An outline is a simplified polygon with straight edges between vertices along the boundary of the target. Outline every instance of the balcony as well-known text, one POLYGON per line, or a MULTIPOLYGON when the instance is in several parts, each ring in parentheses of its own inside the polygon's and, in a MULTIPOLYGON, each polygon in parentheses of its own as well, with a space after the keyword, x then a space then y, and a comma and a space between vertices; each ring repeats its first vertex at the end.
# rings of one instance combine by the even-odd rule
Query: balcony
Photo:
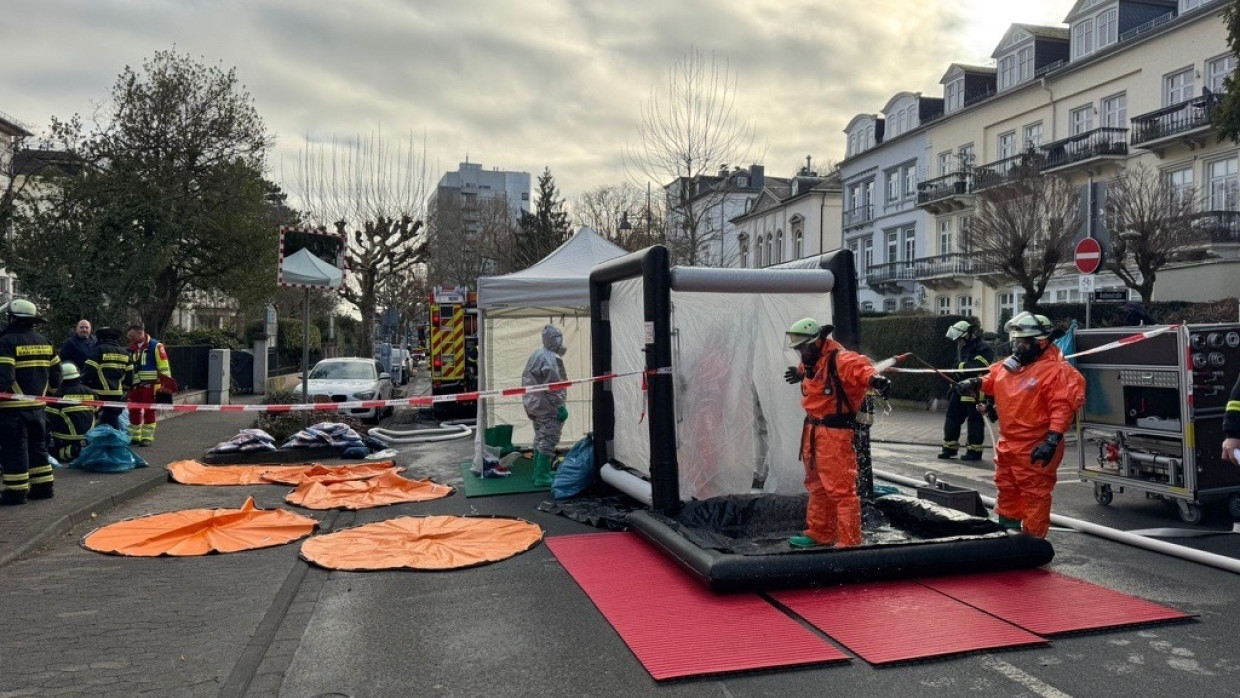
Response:
POLYGON ((843 226, 846 228, 863 225, 872 221, 874 217, 874 207, 871 203, 849 209, 843 212, 843 226))
POLYGON ((1210 93, 1205 95, 1132 118, 1132 145, 1153 151, 1160 156, 1167 147, 1179 143, 1184 143, 1191 149, 1205 146, 1205 136, 1211 132, 1211 113, 1221 100, 1221 95, 1210 93))
POLYGON ((964 209, 972 206, 972 173, 965 171, 957 171, 918 184, 917 206, 935 214, 964 209))
POLYGON ((1203 242, 1224 243, 1240 243, 1240 211, 1228 211, 1210 211, 1199 213, 1194 217, 1193 226, 1201 234, 1203 242))
POLYGON ((1120 127, 1102 127, 1041 146, 1045 157, 1043 173, 1060 172, 1086 168, 1126 157, 1128 150, 1128 129, 1120 127))
POLYGON ((973 191, 978 192, 991 188, 1005 185, 1023 178, 1037 175, 1043 169, 1045 158, 1040 152, 1031 151, 1004 158, 975 169, 973 175, 973 191))
POLYGON ((900 287, 902 282, 911 283, 916 280, 916 269, 915 262, 903 261, 897 261, 888 263, 872 265, 866 270, 865 277, 868 285, 876 290, 887 288, 900 287))

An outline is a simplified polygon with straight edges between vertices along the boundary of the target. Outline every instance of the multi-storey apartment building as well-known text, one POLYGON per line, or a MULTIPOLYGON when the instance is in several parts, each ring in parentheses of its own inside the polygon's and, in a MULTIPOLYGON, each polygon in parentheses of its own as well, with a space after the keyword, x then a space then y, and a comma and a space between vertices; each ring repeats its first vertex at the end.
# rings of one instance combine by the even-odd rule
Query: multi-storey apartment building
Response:
MULTIPOLYGON (((16 176, 14 168, 14 158, 22 140, 33 135, 15 119, 0 111, 0 192, 5 191, 16 176)), ((15 278, 5 270, 0 267, 0 303, 7 302, 15 292, 16 284, 15 278)))
POLYGON ((480 217, 485 206, 490 202, 503 199, 514 220, 524 212, 530 211, 531 178, 528 172, 492 170, 484 170, 479 163, 461 162, 457 171, 445 173, 440 179, 435 190, 428 199, 428 210, 434 211, 449 199, 459 207, 466 233, 477 233, 481 225, 480 217))
POLYGON ((826 250, 838 249, 841 245, 841 191, 839 175, 836 171, 823 176, 815 172, 807 158, 807 164, 792 179, 768 178, 762 192, 749 202, 746 212, 731 219, 737 233, 738 259, 734 266, 759 268, 819 254, 826 250))
POLYGON ((730 170, 724 164, 715 175, 701 174, 691 177, 680 177, 663 186, 668 214, 665 223, 665 234, 680 261, 700 266, 728 267, 749 266, 741 263, 741 232, 734 221, 752 208, 766 190, 784 191, 791 180, 767 176, 763 165, 751 165, 747 168, 734 167, 730 170))
MULTIPOLYGON (((978 316, 991 327, 1021 306, 1020 290, 993 270, 984 268, 972 257, 969 227, 977 195, 1030 171, 1064 176, 1079 188, 1083 225, 1077 236, 1094 236, 1106 247, 1115 231, 1107 230, 1106 201, 1108 182, 1128 168, 1147 167, 1198 201, 1196 253, 1160 271, 1154 295, 1160 299, 1209 300, 1235 295, 1240 262, 1240 179, 1236 144, 1220 140, 1209 122, 1225 77, 1235 71, 1236 59, 1227 47, 1221 0, 1078 0, 1058 28, 1013 24, 994 50, 994 68, 952 64, 943 76, 941 110, 923 100, 914 125, 909 108, 915 95, 900 94, 878 115, 860 115, 847 126, 848 150, 841 166, 845 189, 845 243, 858 254, 864 302, 882 311, 911 306, 978 316), (915 193, 911 207, 905 204, 907 167, 915 168, 915 193)), ((1078 301, 1078 275, 1068 265, 1050 283, 1042 302, 1078 301)), ((1112 274, 1098 276, 1098 288, 1124 288, 1112 274)))

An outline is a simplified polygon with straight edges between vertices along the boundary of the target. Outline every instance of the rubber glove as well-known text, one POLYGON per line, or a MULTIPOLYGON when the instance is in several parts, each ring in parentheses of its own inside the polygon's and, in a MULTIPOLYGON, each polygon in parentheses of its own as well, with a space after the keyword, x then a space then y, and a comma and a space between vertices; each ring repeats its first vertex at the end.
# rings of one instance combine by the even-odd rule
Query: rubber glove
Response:
POLYGON ((790 384, 796 384, 802 381, 804 377, 797 367, 789 366, 784 375, 786 382, 790 384))
POLYGON ((953 389, 958 393, 962 395, 971 395, 977 393, 982 382, 981 378, 974 377, 957 382, 953 385, 953 389))
POLYGON ((557 408, 557 419, 560 423, 564 423, 569 417, 569 412, 566 406, 562 405, 557 408))
POLYGON ((1041 463, 1042 467, 1046 467, 1051 462, 1062 439, 1062 433, 1050 431, 1047 435, 1043 443, 1037 446, 1033 451, 1031 455, 1031 463, 1041 463))

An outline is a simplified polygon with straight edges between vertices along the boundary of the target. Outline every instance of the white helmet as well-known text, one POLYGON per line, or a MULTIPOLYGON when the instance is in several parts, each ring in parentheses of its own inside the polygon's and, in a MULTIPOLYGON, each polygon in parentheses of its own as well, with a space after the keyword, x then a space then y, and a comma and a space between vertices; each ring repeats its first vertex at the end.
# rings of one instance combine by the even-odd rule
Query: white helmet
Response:
POLYGON ((75 380, 80 378, 80 373, 78 368, 75 363, 66 361, 60 364, 62 379, 65 380, 75 380))
POLYGON ((1043 337, 1049 337, 1054 330, 1054 326, 1046 316, 1038 315, 1025 311, 1012 318, 1005 326, 1010 338, 1043 337))
POLYGON ((972 333, 974 326, 968 320, 962 320, 953 324, 947 331, 946 338, 953 341, 963 338, 967 338, 972 333))

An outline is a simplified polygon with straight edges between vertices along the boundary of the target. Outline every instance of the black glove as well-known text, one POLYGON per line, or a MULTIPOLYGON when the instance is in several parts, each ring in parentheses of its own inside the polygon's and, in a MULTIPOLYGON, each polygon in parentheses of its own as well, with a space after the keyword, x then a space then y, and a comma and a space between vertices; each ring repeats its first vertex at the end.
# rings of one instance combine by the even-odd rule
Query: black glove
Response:
POLYGON ((790 384, 796 384, 801 382, 804 377, 797 367, 789 366, 784 375, 786 382, 790 384))
POLYGON ((1047 435, 1043 443, 1036 447, 1031 454, 1031 463, 1041 463, 1042 467, 1046 467, 1052 460, 1062 439, 1062 433, 1050 431, 1047 435))
POLYGON ((988 402, 984 404, 984 413, 987 419, 992 423, 997 423, 999 416, 993 403, 988 402))
POLYGON ((885 400, 889 398, 891 393, 891 381, 886 377, 879 375, 873 375, 869 382, 869 387, 874 390, 881 398, 885 400))
POLYGON ((982 382, 981 378, 975 377, 956 382, 953 386, 953 390, 962 395, 971 395, 976 394, 979 390, 982 382))

